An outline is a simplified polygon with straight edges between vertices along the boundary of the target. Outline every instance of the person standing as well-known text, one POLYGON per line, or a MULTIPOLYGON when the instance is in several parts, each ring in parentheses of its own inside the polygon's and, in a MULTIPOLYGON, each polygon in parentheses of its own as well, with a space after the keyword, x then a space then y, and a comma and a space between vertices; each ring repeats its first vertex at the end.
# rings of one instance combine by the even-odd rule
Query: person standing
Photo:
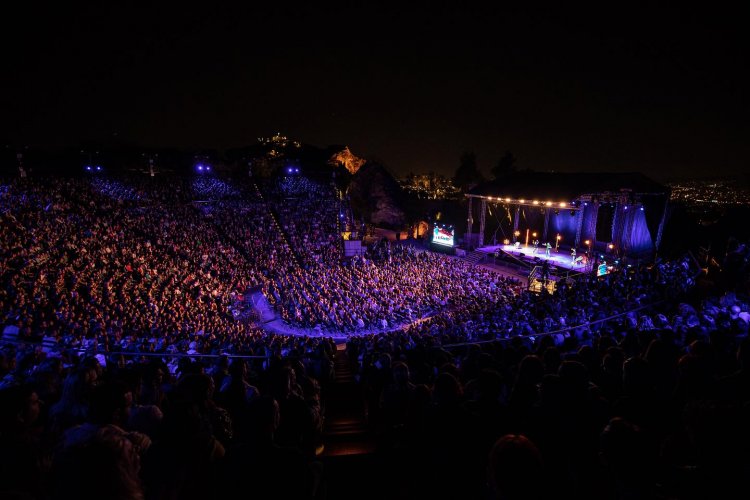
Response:
POLYGON ((546 258, 550 258, 550 254, 552 246, 551 245, 549 242, 546 242, 545 247, 545 256, 546 258))

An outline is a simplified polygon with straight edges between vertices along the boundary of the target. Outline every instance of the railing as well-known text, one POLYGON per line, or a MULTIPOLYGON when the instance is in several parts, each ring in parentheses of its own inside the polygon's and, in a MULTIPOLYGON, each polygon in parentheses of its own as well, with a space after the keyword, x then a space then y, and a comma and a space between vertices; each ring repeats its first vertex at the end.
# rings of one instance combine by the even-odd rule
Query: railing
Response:
POLYGON ((656 306, 664 302, 658 301, 653 303, 649 304, 605 318, 576 325, 548 332, 543 332, 526 335, 516 335, 509 337, 505 337, 483 340, 443 345, 442 348, 453 348, 466 346, 499 342, 512 341, 518 339, 529 339, 533 341, 541 337, 552 335, 564 334, 568 332, 582 328, 589 329, 591 326, 596 325, 617 319, 632 313, 656 306))
MULTIPOLYGON (((664 303, 666 299, 662 299, 652 303, 605 318, 576 325, 548 332, 543 332, 526 335, 516 335, 509 337, 503 337, 491 339, 450 344, 443 345, 442 348, 453 348, 466 346, 499 342, 512 341, 516 339, 529 339, 533 341, 541 337, 561 334, 582 328, 591 330, 591 326, 596 325, 617 319, 632 313, 656 306, 664 303)), ((691 274, 693 282, 703 271, 691 252, 687 252, 692 262, 698 269, 691 274)), ((587 273, 581 273, 576 276, 578 277, 583 276, 587 273)))

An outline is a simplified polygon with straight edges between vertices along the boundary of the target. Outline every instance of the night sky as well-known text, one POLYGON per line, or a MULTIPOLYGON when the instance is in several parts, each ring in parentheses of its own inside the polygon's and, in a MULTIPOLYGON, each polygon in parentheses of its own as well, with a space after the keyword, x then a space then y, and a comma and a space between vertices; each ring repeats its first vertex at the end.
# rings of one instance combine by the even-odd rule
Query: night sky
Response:
POLYGON ((580 10, 483 7, 459 7, 457 3, 419 2, 414 5, 371 6, 309 2, 300 7, 269 1, 266 6, 219 7, 205 1, 199 9, 185 2, 135 9, 113 1, 88 8, 29 3, 4 16, 0 138, 2 144, 58 147, 86 143, 192 148, 227 148, 245 145, 277 131, 312 145, 346 144, 357 154, 380 160, 395 173, 434 171, 451 175, 463 151, 475 151, 481 168, 487 172, 505 150, 511 150, 522 167, 538 170, 581 171, 642 171, 662 181, 675 176, 735 174, 746 170, 749 156, 748 107, 747 15, 740 11, 665 9, 580 10))

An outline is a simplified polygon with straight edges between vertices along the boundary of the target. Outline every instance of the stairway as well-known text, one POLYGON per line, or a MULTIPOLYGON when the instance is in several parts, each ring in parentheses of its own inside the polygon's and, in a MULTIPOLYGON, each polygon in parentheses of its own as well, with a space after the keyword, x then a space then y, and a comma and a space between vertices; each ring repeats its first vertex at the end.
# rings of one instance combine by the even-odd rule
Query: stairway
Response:
POLYGON ((375 451, 375 441, 367 426, 364 397, 354 378, 346 350, 342 344, 336 352, 334 359, 335 379, 327 388, 326 401, 326 417, 324 427, 323 439, 325 448, 322 457, 333 457, 347 455, 358 455, 369 454, 375 451))
POLYGON ((463 259, 467 262, 472 265, 476 265, 484 258, 488 255, 488 253, 476 250, 467 254, 463 259))

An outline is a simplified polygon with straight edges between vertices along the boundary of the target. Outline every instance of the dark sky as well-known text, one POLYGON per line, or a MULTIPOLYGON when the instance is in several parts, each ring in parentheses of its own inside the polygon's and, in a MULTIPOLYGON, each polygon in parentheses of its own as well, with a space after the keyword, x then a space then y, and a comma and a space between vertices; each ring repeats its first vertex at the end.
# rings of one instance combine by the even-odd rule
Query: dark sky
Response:
POLYGON ((219 7, 207 2, 192 8, 187 2, 141 8, 110 1, 86 8, 28 3, 5 17, 2 41, 0 141, 10 145, 54 146, 115 141, 136 145, 225 148, 244 145, 277 131, 314 145, 348 144, 354 153, 379 159, 396 173, 430 171, 451 174, 462 151, 475 150, 480 166, 487 171, 508 148, 523 166, 537 170, 586 171, 642 171, 660 179, 681 175, 733 174, 746 170, 750 154, 748 127, 748 18, 745 11, 660 8, 637 10, 627 7, 580 11, 466 6, 432 1, 396 6, 308 2, 301 8, 268 1, 266 6, 219 7))

